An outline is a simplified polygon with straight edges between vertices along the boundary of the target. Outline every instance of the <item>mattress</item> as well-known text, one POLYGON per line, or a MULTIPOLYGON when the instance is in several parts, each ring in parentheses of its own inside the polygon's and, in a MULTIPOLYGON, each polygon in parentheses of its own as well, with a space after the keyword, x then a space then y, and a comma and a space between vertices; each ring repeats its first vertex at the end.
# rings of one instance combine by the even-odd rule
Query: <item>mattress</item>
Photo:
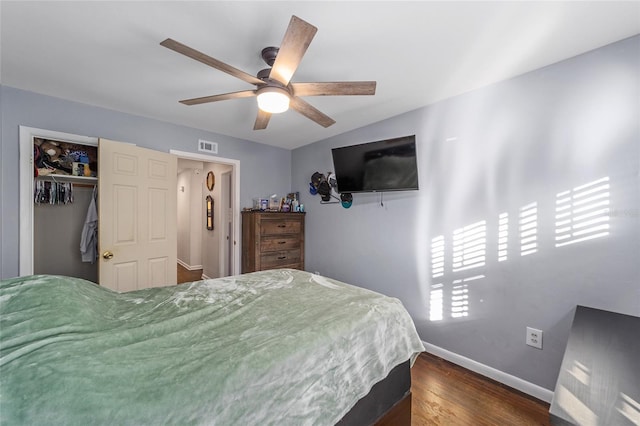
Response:
POLYGON ((333 425, 397 365, 425 350, 410 317, 397 299, 306 272, 286 269, 261 272, 119 294, 84 280, 57 276, 30 276, 0 282, 0 424, 94 424, 333 425))

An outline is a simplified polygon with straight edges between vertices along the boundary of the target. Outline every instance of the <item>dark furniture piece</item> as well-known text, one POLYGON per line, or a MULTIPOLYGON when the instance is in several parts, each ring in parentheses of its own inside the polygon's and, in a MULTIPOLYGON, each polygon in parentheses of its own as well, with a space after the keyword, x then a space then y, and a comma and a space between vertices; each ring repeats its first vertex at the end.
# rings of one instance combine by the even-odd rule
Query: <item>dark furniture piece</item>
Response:
POLYGON ((335 426, 360 426, 364 425, 387 426, 411 426, 411 385, 410 360, 394 367, 385 379, 373 385, 369 393, 357 402, 345 416, 335 426))
POLYGON ((631 316, 582 306, 577 306, 570 334, 550 409, 551 425, 605 425, 609 426, 638 424, 640 417, 640 317, 631 316))
POLYGON ((305 213, 291 213, 252 211, 242 211, 242 273, 281 268, 288 268, 304 270, 305 213))

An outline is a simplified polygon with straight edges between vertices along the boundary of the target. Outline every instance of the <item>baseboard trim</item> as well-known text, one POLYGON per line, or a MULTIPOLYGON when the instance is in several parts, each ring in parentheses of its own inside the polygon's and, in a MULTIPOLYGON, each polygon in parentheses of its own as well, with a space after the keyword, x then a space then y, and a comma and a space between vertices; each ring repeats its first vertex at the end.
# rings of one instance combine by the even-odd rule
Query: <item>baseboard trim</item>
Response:
POLYGON ((189 265, 181 260, 179 259, 177 259, 177 263, 179 264, 186 269, 190 271, 201 269, 203 269, 203 266, 201 265, 189 265))
POLYGON ((474 372, 482 375, 548 403, 551 403, 553 396, 553 391, 547 389, 491 367, 437 346, 423 341, 426 351, 430 353, 474 372))

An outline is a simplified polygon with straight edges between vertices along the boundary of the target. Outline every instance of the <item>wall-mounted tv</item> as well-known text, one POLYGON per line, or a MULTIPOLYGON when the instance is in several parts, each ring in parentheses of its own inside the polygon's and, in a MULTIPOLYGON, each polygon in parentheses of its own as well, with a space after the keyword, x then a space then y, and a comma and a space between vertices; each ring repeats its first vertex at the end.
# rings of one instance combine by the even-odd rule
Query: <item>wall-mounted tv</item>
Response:
POLYGON ((407 136, 332 149, 332 154, 338 192, 344 193, 395 191, 418 190, 418 172, 417 167, 415 135, 407 136))

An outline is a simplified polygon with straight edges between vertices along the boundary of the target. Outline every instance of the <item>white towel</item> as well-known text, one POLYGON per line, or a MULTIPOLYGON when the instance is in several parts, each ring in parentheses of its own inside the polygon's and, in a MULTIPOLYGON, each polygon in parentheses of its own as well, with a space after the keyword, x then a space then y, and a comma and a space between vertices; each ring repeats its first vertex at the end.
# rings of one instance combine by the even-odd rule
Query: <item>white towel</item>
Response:
POLYGON ((97 236, 98 216, 96 206, 96 191, 94 187, 94 191, 88 209, 81 236, 80 249, 82 258, 82 262, 86 262, 95 263, 97 256, 97 236))

